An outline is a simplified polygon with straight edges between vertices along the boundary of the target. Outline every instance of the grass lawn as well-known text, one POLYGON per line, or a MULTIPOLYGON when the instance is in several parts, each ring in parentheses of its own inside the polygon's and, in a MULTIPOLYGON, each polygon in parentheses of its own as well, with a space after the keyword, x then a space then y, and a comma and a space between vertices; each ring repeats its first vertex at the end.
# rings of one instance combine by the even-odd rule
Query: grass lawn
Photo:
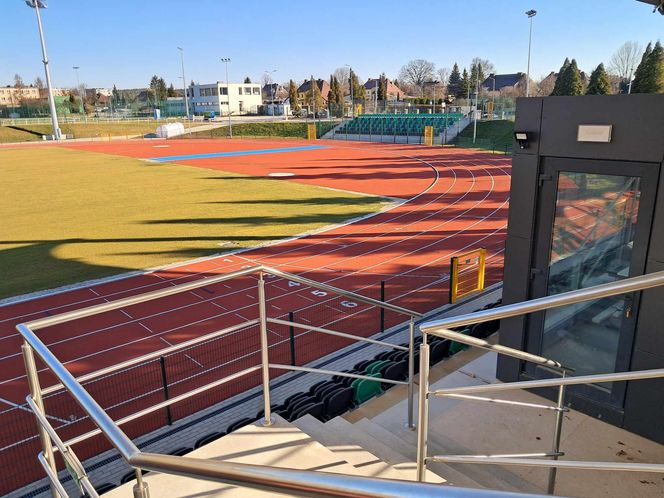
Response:
POLYGON ((513 121, 505 120, 496 120, 492 121, 479 121, 477 124, 477 139, 474 145, 472 142, 473 132, 473 125, 472 123, 464 129, 455 141, 458 146, 465 147, 500 151, 511 150, 513 143, 513 137, 514 125, 513 121))
MULTIPOLYGON (((307 123, 303 122, 268 122, 260 123, 249 123, 233 124, 232 128, 234 136, 262 137, 263 136, 272 137, 307 138, 307 123)), ((228 137, 228 127, 224 127, 199 132, 195 132, 190 135, 194 138, 207 138, 228 137)), ((334 127, 337 123, 331 123, 328 121, 320 121, 318 131, 319 137, 334 127)))
MULTIPOLYGON (((104 123, 93 122, 89 123, 59 123, 63 134, 70 134, 77 138, 106 137, 110 134, 111 136, 134 135, 142 135, 155 132, 160 123, 155 121, 151 122, 140 122, 122 122, 104 123)), ((43 125, 22 124, 14 126, 0 126, 0 143, 5 143, 27 141, 41 141, 44 134, 52 134, 52 129, 51 125, 43 125)), ((192 127, 204 124, 202 123, 192 123, 192 127)))
POLYGON ((262 243, 290 236, 376 211, 386 203, 384 199, 345 193, 287 181, 244 176, 182 165, 150 163, 131 158, 49 147, 34 149, 0 149, 0 160, 2 229, 0 235, 0 298, 111 275, 131 270, 143 269, 262 243))

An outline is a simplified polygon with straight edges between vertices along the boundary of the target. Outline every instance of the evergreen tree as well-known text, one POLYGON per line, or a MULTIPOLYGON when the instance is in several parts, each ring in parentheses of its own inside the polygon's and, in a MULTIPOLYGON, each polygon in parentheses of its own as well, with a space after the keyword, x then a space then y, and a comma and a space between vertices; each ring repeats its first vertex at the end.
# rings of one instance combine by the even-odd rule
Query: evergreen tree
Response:
POLYGON ((112 97, 113 99, 116 103, 119 102, 120 98, 119 92, 115 84, 113 86, 112 93, 112 97))
POLYGON ((176 97, 177 95, 177 94, 174 87, 172 83, 171 83, 167 90, 167 97, 176 97))
POLYGON ((632 93, 664 93, 664 50, 660 42, 657 42, 653 49, 649 44, 635 73, 635 77, 632 88, 632 93))
POLYGON ((457 63, 454 63, 453 67, 448 80, 447 84, 447 88, 448 94, 453 95, 457 97, 461 94, 462 84, 461 76, 458 65, 457 63))
POLYGON ((321 94, 319 85, 319 81, 322 83, 322 80, 314 80, 312 78, 309 92, 307 92, 307 104, 313 107, 315 105, 316 112, 317 112, 324 107, 324 100, 321 94))
POLYGON ((384 73, 382 73, 379 78, 377 93, 378 91, 377 100, 380 101, 386 101, 387 99, 387 79, 384 73))
POLYGON ((358 77, 356 73, 351 71, 350 78, 350 84, 353 89, 353 94, 354 102, 364 102, 365 98, 365 93, 364 86, 360 82, 358 77))
POLYGON ((634 79, 632 83, 632 93, 643 93, 640 88, 644 77, 644 72, 647 70, 648 60, 652 52, 652 44, 648 43, 642 57, 641 61, 638 66, 634 74, 634 79))
POLYGON ((461 79, 460 86, 460 90, 456 97, 466 98, 469 96, 471 88, 471 83, 468 71, 464 68, 461 79))
POLYGON ((289 83, 288 93, 289 97, 290 106, 293 113, 298 114, 300 110, 300 106, 298 102, 297 86, 293 80, 290 80, 289 83))
POLYGON ((561 92, 562 77, 569 66, 570 62, 568 58, 565 58, 564 62, 559 71, 555 82, 553 90, 551 94, 553 96, 563 95, 561 92))
POLYGON ((247 84, 251 84, 252 82, 249 76, 247 76, 246 78, 245 76, 244 83, 247 84))
POLYGON ((485 79, 485 75, 481 63, 478 62, 477 64, 472 64, 471 68, 470 79, 470 84, 473 91, 477 87, 478 79, 480 87, 485 79))
MULTIPOLYGON (((580 72, 578 68, 576 60, 572 59, 562 74, 557 78, 560 80, 559 91, 560 92, 556 95, 571 96, 583 95, 583 83, 580 72)), ((557 79, 556 83, 558 83, 557 79)))
POLYGON ((336 90, 334 96, 334 101, 340 110, 343 109, 344 101, 344 95, 342 86, 336 76, 334 76, 335 86, 336 90))
POLYGON ((608 75, 602 62, 597 67, 591 74, 586 94, 589 95, 608 95, 611 91, 611 86, 608 75))

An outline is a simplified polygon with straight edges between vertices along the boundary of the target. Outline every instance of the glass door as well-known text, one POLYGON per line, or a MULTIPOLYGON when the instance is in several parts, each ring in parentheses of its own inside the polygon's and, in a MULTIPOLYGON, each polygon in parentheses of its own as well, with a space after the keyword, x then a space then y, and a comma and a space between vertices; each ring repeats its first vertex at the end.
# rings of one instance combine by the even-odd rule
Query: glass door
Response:
MULTIPOLYGON (((571 291, 642 274, 645 266, 646 249, 653 209, 657 170, 651 172, 652 166, 644 164, 545 158, 541 180, 539 223, 532 286, 533 298, 571 291)), ((575 376, 628 370, 638 307, 638 294, 605 298, 549 310, 533 316, 530 322, 528 341, 529 349, 575 369, 575 376)), ((624 388, 622 384, 603 384, 577 390, 592 398, 622 406, 624 388)), ((540 371, 534 370, 537 376, 549 376, 540 371)))

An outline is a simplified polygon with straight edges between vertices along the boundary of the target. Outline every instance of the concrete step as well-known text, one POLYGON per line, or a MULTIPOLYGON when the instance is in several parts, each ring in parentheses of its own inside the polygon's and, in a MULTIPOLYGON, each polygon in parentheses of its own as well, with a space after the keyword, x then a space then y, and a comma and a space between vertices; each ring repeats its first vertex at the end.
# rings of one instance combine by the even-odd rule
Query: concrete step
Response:
MULTIPOLYGON (((193 458, 221 460, 231 462, 273 466, 293 469, 310 470, 353 475, 361 475, 358 469, 294 426, 275 415, 275 423, 269 427, 263 427, 258 423, 244 427, 207 445, 195 450, 186 456, 193 458)), ((274 497, 275 493, 154 472, 148 474, 143 478, 149 487, 151 497, 193 497, 197 498, 210 497, 237 498, 255 497, 264 498, 274 497)), ((132 496, 132 487, 136 481, 132 481, 103 495, 109 498, 123 498, 132 496)))
MULTIPOLYGON (((395 469, 401 472, 402 479, 414 481, 416 478, 416 469, 414 456, 412 457, 400 452, 405 446, 402 441, 399 447, 393 447, 391 443, 395 441, 390 438, 376 437, 370 432, 366 430, 366 424, 353 424, 340 417, 325 423, 327 427, 329 423, 333 429, 344 437, 368 450, 377 456, 382 460, 388 463, 395 469)), ((429 470, 426 475, 426 482, 435 483, 442 483, 446 480, 429 470)), ((370 421, 366 421, 367 426, 370 425, 370 421)))
POLYGON ((336 455, 353 465, 364 476, 408 480, 408 476, 383 461, 356 442, 347 441, 346 427, 342 432, 335 430, 334 425, 325 424, 308 415, 293 422, 295 426, 322 444, 336 455))

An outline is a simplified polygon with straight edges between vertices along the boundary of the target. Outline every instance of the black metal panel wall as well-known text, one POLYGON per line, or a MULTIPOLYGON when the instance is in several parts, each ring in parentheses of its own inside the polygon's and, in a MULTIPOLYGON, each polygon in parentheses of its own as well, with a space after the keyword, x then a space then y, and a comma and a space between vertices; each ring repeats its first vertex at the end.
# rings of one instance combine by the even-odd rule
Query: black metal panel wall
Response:
MULTIPOLYGON (((521 150, 515 141, 505 262, 503 300, 507 304, 533 298, 530 294, 530 271, 535 250, 535 230, 551 229, 538 226, 538 183, 543 157, 599 159, 650 163, 660 171, 655 213, 651 228, 646 263, 646 272, 664 270, 664 95, 622 95, 616 96, 553 97, 521 99, 517 101, 515 130, 529 132, 530 146, 521 150), (611 143, 586 143, 577 141, 578 125, 613 125, 611 143)), ((603 414, 606 420, 660 442, 664 442, 664 381, 637 381, 628 384, 623 412, 603 414)), ((632 370, 664 367, 664 288, 644 291, 640 304, 631 364, 632 370)), ((500 343, 524 349, 528 332, 528 319, 514 318, 501 322, 500 343)), ((503 381, 514 381, 522 378, 523 366, 517 361, 500 357, 496 376, 503 381)), ((601 409, 575 402, 575 407, 594 415, 602 414, 601 409)))

